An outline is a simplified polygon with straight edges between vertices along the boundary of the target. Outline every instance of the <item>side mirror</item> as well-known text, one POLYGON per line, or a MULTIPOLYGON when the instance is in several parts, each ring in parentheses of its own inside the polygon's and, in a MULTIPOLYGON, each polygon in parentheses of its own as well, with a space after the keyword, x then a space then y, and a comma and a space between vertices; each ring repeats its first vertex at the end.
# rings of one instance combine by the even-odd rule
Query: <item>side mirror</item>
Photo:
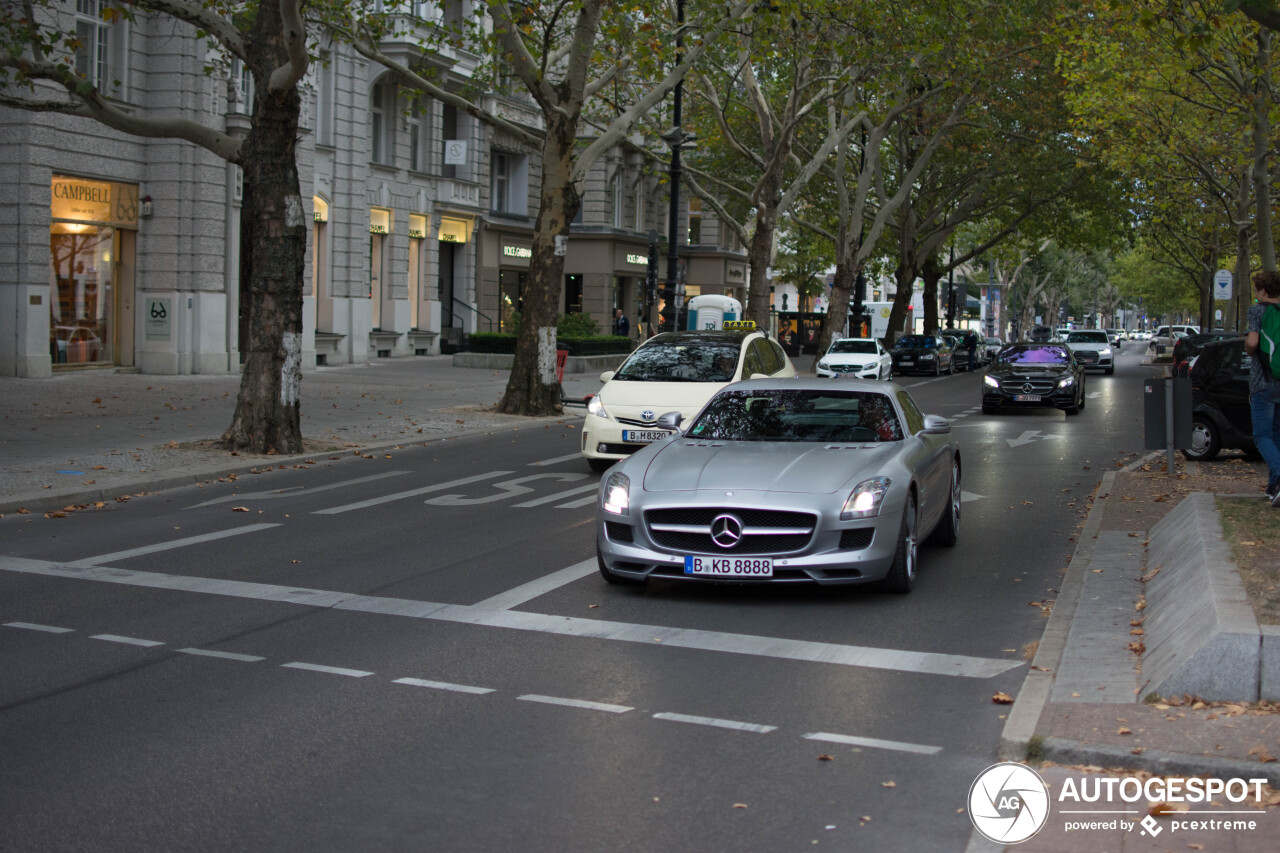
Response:
POLYGON ((600 374, 599 379, 601 383, 606 383, 615 375, 615 371, 605 371, 600 374))
POLYGON ((936 415, 925 415, 924 420, 924 428, 921 432, 924 434, 949 434, 951 431, 951 424, 946 418, 936 415))
POLYGON ((675 431, 679 431, 683 418, 682 414, 678 411, 672 411, 660 415, 656 423, 656 427, 675 431))

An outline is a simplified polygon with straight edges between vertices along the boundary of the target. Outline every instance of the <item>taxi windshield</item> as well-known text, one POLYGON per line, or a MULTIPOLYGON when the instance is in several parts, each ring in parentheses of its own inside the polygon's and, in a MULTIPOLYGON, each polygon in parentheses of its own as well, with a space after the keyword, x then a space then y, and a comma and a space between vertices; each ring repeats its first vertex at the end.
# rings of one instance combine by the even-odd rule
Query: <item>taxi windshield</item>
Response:
POLYGON ((890 398, 883 393, 871 392, 790 389, 773 391, 747 390, 722 392, 713 398, 685 435, 691 439, 725 441, 855 443, 900 441, 903 436, 900 422, 890 398))
POLYGON ((739 357, 739 341, 727 340, 723 342, 672 342, 642 346, 633 353, 613 376, 613 380, 659 382, 728 382, 733 380, 739 357))

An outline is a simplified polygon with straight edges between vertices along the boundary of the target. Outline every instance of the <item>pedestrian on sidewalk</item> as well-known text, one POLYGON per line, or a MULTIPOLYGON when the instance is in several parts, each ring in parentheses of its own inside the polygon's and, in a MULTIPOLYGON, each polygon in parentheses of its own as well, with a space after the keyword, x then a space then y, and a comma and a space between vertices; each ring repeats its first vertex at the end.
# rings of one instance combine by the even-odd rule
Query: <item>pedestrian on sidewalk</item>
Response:
POLYGON ((615 311, 613 323, 613 334, 619 336, 629 337, 629 332, 630 326, 629 321, 622 309, 618 307, 615 311))
POLYGON ((1266 493, 1273 507, 1280 507, 1280 377, 1273 377, 1260 352, 1260 340, 1263 321, 1266 312, 1280 309, 1280 272, 1264 270, 1253 275, 1256 302, 1247 310, 1245 352, 1252 357, 1249 382, 1253 437, 1257 449, 1267 464, 1269 474, 1266 493))

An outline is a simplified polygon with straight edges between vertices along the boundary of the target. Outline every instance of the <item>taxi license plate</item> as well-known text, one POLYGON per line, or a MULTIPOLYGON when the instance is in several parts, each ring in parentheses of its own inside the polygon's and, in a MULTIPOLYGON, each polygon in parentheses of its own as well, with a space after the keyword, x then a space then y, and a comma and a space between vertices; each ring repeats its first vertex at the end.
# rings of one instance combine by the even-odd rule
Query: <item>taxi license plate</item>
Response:
POLYGON ((684 573, 688 575, 720 577, 772 577, 772 559, 765 557, 719 557, 685 556, 684 573))
POLYGON ((1042 401, 1042 397, 1039 395, 1015 395, 1014 399, 1017 402, 1038 402, 1042 401))
POLYGON ((622 434, 623 441, 629 443, 650 443, 662 440, 672 434, 662 430, 624 430, 622 434))

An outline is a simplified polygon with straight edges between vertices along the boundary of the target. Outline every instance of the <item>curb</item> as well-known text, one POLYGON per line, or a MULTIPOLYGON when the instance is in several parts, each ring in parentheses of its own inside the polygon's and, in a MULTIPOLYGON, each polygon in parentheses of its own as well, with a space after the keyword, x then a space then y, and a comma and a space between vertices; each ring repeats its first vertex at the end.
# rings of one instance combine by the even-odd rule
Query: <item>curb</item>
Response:
POLYGON ((1280 786, 1280 766, 1249 761, 1201 756, 1150 749, 1136 755, 1122 747, 1084 744, 1066 739, 1045 738, 1038 748, 1036 758, 1071 765, 1087 764, 1119 769, 1144 770, 1159 776, 1212 776, 1220 778, 1265 778, 1271 786, 1280 786))

